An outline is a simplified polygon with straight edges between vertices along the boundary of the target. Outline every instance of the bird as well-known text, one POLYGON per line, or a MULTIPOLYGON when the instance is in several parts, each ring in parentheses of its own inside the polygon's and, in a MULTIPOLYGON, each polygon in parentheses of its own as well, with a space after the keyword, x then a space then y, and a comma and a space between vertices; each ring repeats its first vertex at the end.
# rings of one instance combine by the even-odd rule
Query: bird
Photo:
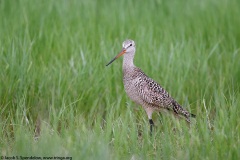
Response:
POLYGON ((106 66, 110 65, 110 64, 123 55, 123 63, 122 67, 123 73, 123 82, 125 91, 129 98, 134 102, 139 105, 143 107, 147 114, 150 126, 150 132, 151 136, 154 124, 152 119, 152 115, 154 111, 160 112, 164 110, 172 112, 175 116, 179 117, 183 117, 189 123, 191 122, 189 118, 197 116, 189 112, 185 109, 175 100, 171 96, 161 85, 149 77, 139 68, 134 65, 134 58, 136 50, 136 46, 134 41, 130 39, 126 39, 122 44, 122 49, 119 54, 116 55, 106 66))

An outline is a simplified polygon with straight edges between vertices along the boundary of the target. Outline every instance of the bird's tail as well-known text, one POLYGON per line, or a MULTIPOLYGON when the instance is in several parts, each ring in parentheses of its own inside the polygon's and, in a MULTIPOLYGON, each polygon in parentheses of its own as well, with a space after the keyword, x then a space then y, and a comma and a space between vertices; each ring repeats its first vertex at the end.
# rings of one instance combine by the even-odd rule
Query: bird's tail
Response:
POLYGON ((183 115, 185 117, 190 121, 189 117, 190 118, 191 117, 195 118, 197 116, 194 114, 190 113, 179 104, 175 101, 172 102, 173 106, 173 110, 175 113, 183 115))

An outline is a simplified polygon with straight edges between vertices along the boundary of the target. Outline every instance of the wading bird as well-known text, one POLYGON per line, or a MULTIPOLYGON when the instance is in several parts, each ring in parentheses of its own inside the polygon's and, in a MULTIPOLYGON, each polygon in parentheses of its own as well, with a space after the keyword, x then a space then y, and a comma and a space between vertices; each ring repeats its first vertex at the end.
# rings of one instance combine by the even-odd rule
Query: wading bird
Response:
POLYGON ((168 92, 163 89, 159 84, 150 78, 139 68, 135 66, 133 62, 136 49, 135 46, 135 42, 132 40, 127 40, 123 42, 122 47, 123 47, 120 53, 109 62, 106 66, 110 64, 115 60, 124 54, 123 61, 123 76, 124 88, 128 96, 137 104, 142 106, 147 113, 150 125, 150 132, 152 135, 152 129, 154 125, 152 118, 152 113, 155 111, 167 110, 173 112, 175 116, 180 117, 185 117, 186 121, 190 123, 190 117, 195 117, 195 115, 190 113, 180 105, 170 96, 168 92))

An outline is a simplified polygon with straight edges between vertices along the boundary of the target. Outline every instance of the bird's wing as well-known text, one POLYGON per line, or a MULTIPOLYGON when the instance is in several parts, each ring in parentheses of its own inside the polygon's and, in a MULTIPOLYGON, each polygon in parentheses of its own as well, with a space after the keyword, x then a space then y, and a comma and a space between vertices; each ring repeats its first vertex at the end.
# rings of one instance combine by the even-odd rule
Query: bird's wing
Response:
POLYGON ((187 120, 189 123, 190 121, 190 116, 192 117, 196 117, 196 115, 190 113, 175 101, 164 88, 163 88, 156 82, 150 78, 146 75, 139 69, 137 70, 138 74, 137 78, 136 88, 138 91, 138 95, 144 102, 149 104, 155 107, 159 107, 168 109, 169 110, 173 110, 176 114, 180 114, 184 116, 187 120))
POLYGON ((139 84, 140 89, 139 92, 139 96, 146 102, 155 106, 157 106, 165 108, 169 108, 172 104, 173 99, 171 97, 165 89, 161 87, 158 83, 153 80, 145 75, 141 77, 143 78, 140 86, 139 84))

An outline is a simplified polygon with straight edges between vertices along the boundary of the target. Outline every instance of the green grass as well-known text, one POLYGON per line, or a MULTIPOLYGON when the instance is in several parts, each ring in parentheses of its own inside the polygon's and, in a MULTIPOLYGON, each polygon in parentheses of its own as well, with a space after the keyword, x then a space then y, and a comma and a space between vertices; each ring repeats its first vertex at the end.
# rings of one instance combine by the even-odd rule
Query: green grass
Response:
POLYGON ((240 2, 236 0, 166 0, 138 1, 134 0, 112 1, 101 0, 93 1, 80 1, 76 0, 66 1, 39 1, 22 0, 16 1, 0 0, 0 156, 54 156, 71 157, 75 159, 206 159, 240 159, 240 65, 240 2), (122 81, 121 58, 108 67, 104 67, 120 50, 123 41, 128 38, 135 40, 137 47, 135 64, 164 87, 177 101, 198 116, 189 129, 184 120, 179 121, 168 114, 153 114, 155 125, 153 137, 149 135, 148 119, 143 109, 133 103, 125 94, 122 81))

